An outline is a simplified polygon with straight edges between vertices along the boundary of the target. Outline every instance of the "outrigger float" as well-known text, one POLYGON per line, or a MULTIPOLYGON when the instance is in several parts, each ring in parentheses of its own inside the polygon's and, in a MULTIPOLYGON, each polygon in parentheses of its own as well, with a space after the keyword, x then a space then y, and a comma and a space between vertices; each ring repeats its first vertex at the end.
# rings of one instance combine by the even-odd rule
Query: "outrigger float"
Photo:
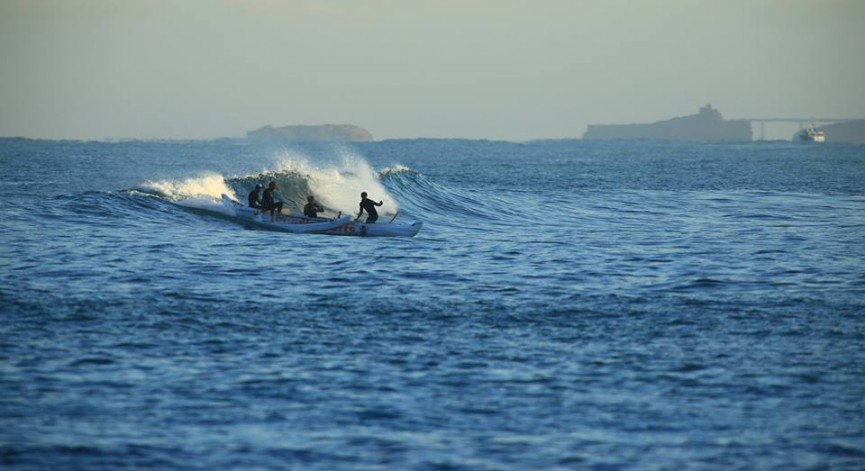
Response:
POLYGON ((393 222, 396 216, 389 222, 379 222, 372 224, 366 224, 357 219, 353 220, 350 215, 341 215, 335 218, 312 218, 297 214, 277 215, 272 221, 268 212, 249 207, 223 193, 222 198, 224 206, 233 212, 235 216, 251 227, 293 233, 308 233, 351 236, 384 237, 413 237, 419 232, 422 226, 422 222, 407 224, 393 222))

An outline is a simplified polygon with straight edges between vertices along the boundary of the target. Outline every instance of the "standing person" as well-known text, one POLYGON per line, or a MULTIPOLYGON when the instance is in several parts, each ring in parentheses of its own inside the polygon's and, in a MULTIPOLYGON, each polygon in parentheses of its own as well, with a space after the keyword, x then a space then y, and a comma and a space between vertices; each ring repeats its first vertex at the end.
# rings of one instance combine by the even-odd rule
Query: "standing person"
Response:
POLYGON ((248 198, 248 206, 252 208, 260 209, 262 208, 261 199, 261 192, 262 188, 263 188, 261 184, 256 184, 255 188, 249 193, 248 198))
POLYGON ((372 224, 378 219, 378 215, 375 206, 382 206, 383 202, 375 202, 372 200, 367 198, 367 192, 361 192, 360 210, 357 218, 359 218, 363 213, 365 209, 368 214, 368 217, 366 221, 367 224, 372 224))
POLYGON ((304 207, 303 212, 304 216, 312 218, 316 218, 319 211, 324 211, 324 209, 315 201, 313 196, 309 195, 307 198, 307 203, 304 207))
POLYGON ((272 222, 274 218, 274 213, 278 214, 282 212, 283 203, 280 201, 276 201, 274 197, 274 192, 276 189, 276 181, 271 181, 268 186, 267 190, 264 191, 261 207, 261 210, 270 211, 272 222))

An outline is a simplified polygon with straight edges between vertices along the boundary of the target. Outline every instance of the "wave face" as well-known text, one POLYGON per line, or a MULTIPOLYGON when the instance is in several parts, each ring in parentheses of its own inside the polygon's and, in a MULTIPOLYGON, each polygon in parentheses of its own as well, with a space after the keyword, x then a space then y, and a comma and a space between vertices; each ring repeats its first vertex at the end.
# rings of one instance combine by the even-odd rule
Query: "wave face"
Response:
POLYGON ((533 143, 417 140, 271 148, 244 141, 95 143, 0 140, 0 439, 3 469, 56 469, 210 469, 468 469, 679 468, 691 462, 710 468, 788 470, 809 462, 826 469, 859 469, 865 455, 863 417, 865 346, 865 147, 831 145, 805 146, 788 143, 719 144, 550 141, 533 143), (361 191, 384 203, 382 216, 425 223, 417 237, 391 239, 288 234, 249 229, 218 212, 223 192, 243 201, 253 185, 274 181, 291 211, 312 194, 332 212, 356 213, 361 191))
POLYGON ((249 192, 259 183, 266 188, 273 181, 277 186, 277 198, 285 203, 286 212, 301 213, 308 195, 314 196, 317 202, 325 208, 325 215, 357 213, 361 192, 367 192, 370 198, 385 203, 379 209, 382 219, 391 218, 399 214, 401 218, 427 221, 446 226, 465 225, 465 221, 483 221, 494 224, 515 214, 501 198, 486 198, 482 195, 443 186, 432 181, 421 173, 401 164, 396 164, 376 170, 361 156, 343 149, 339 153, 339 161, 321 164, 313 163, 311 156, 284 153, 279 156, 271 169, 239 176, 226 176, 211 171, 194 177, 144 182, 126 192, 159 198, 186 208, 221 211, 221 195, 226 194, 234 199, 245 203, 249 192))

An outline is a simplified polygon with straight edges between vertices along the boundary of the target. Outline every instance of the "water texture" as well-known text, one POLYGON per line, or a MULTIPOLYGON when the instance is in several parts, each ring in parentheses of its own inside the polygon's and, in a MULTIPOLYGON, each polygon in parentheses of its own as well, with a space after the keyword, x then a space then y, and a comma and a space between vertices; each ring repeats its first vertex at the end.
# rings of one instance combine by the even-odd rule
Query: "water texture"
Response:
POLYGON ((5 139, 0 141, 0 461, 3 469, 310 469, 514 470, 627 469, 864 469, 865 455, 865 148, 845 145, 549 141, 518 143, 458 140, 401 140, 354 144, 256 144, 241 140, 104 143, 5 139), (243 200, 256 182, 278 181, 281 197, 296 210, 310 193, 333 212, 356 213, 361 190, 384 202, 383 217, 425 222, 416 238, 370 238, 288 234, 251 230, 218 212, 222 192, 243 200))

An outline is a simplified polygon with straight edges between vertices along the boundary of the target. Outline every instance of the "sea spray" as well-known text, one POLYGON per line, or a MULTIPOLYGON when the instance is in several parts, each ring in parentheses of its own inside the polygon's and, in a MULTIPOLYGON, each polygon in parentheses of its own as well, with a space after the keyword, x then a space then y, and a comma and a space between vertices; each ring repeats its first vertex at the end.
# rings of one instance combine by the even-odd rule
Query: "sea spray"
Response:
POLYGON ((154 182, 148 181, 142 184, 139 190, 144 192, 156 194, 171 200, 176 201, 192 199, 219 199, 222 194, 227 194, 236 199, 236 193, 226 184, 226 180, 222 175, 215 173, 207 173, 200 176, 189 178, 182 180, 166 180, 154 182))
POLYGON ((348 149, 339 149, 333 160, 311 157, 295 151, 283 151, 271 169, 265 168, 261 172, 227 178, 215 171, 180 180, 147 181, 139 186, 136 190, 162 197, 187 207, 210 208, 215 205, 221 205, 221 195, 226 194, 234 199, 245 203, 249 192, 259 183, 266 188, 271 181, 277 185, 276 197, 285 203, 285 212, 300 213, 308 195, 312 195, 329 212, 351 214, 357 213, 361 192, 367 192, 371 198, 384 203, 379 212, 383 215, 397 214, 400 204, 382 184, 381 177, 391 173, 410 171, 407 167, 397 166, 378 172, 361 156, 348 149))
MULTIPOLYGON (((383 214, 395 214, 399 209, 399 204, 388 192, 379 179, 379 175, 363 157, 345 148, 340 148, 337 155, 341 160, 337 163, 325 163, 321 165, 313 162, 310 158, 294 153, 286 153, 277 165, 276 174, 295 174, 304 176, 310 194, 314 196, 319 203, 332 210, 350 213, 357 211, 361 192, 367 192, 372 199, 385 202, 379 211, 383 214)), ((300 200, 305 202, 305 196, 300 200)))

